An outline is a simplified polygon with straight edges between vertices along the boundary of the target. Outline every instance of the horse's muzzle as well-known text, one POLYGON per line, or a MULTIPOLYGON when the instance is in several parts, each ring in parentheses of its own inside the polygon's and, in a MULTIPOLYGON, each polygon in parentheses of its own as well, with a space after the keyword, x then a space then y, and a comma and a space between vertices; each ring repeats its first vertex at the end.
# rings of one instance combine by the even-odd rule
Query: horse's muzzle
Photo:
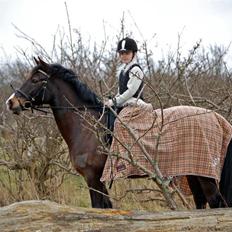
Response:
POLYGON ((31 108, 31 103, 27 101, 20 100, 13 94, 7 99, 6 103, 7 107, 7 109, 11 111, 15 114, 19 115, 21 111, 26 110, 30 108, 31 108))
POLYGON ((18 108, 13 108, 11 111, 14 113, 12 114, 20 115, 20 114, 22 110, 22 108, 20 107, 16 107, 18 108))

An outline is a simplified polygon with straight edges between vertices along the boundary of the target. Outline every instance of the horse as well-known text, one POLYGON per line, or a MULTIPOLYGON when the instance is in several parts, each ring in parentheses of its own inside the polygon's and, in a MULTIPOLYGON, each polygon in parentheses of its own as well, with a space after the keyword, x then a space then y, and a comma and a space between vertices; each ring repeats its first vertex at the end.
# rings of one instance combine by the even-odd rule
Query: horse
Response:
MULTIPOLYGON (((39 57, 35 59, 36 64, 32 69, 27 80, 22 85, 19 89, 15 91, 6 101, 7 106, 14 114, 18 114, 22 111, 34 108, 48 103, 52 111, 59 130, 68 146, 70 158, 72 164, 78 173, 82 175, 86 181, 89 188, 92 208, 112 208, 112 204, 109 197, 105 184, 100 181, 107 158, 107 154, 103 153, 98 149, 99 145, 99 139, 94 131, 90 129, 87 121, 77 114, 76 109, 82 110, 84 109, 98 121, 100 116, 103 124, 107 123, 106 115, 102 115, 103 104, 99 97, 85 84, 79 80, 78 76, 71 70, 66 68, 59 64, 48 64, 39 57)), ((205 209, 207 202, 211 208, 232 206, 232 191, 231 187, 232 181, 232 142, 228 147, 224 165, 222 171, 220 184, 219 188, 215 179, 201 176, 195 176, 191 175, 187 176, 188 183, 193 195, 194 202, 197 209, 205 209)))

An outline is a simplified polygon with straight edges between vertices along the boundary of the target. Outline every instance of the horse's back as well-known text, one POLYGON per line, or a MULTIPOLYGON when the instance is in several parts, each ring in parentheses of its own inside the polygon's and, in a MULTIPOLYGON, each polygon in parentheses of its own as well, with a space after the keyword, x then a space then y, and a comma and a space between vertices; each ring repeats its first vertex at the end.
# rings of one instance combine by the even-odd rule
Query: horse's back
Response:
MULTIPOLYGON (((177 176, 194 175, 210 177, 219 180, 221 168, 223 163, 227 147, 232 135, 232 127, 223 117, 213 111, 198 107, 190 106, 175 106, 163 110, 159 109, 154 110, 150 109, 145 110, 138 107, 126 107, 120 114, 120 120, 133 130, 138 139, 144 146, 151 158, 157 161, 160 169, 164 176, 177 176)), ((122 159, 108 159, 103 175, 102 180, 109 180, 113 175, 114 178, 127 177, 133 175, 145 175, 140 170, 122 159)), ((115 128, 115 136, 121 141, 131 147, 130 151, 138 162, 147 169, 152 171, 152 165, 148 162, 140 148, 137 144, 134 144, 135 139, 131 136, 126 127, 121 124, 118 119, 115 128)), ((114 140, 111 147, 111 152, 125 156, 128 152, 124 146, 114 140)))
POLYGON ((184 105, 182 106, 175 106, 163 109, 157 109, 153 110, 158 114, 160 115, 162 114, 165 116, 169 116, 171 115, 176 118, 176 119, 185 117, 198 116, 198 115, 214 113, 214 111, 199 107, 193 106, 188 106, 184 105))

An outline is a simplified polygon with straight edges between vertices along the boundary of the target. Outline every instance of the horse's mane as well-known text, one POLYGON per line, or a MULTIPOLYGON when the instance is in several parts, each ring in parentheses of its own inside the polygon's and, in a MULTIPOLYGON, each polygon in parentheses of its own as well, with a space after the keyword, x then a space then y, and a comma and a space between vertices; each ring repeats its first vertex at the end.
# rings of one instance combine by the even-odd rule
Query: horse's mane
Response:
POLYGON ((61 79, 70 84, 75 91, 78 96, 84 103, 89 104, 97 108, 101 108, 103 107, 103 103, 101 102, 99 98, 87 85, 80 81, 77 75, 70 69, 68 69, 59 64, 52 64, 51 66, 50 64, 51 71, 50 75, 52 76, 54 75, 61 79))

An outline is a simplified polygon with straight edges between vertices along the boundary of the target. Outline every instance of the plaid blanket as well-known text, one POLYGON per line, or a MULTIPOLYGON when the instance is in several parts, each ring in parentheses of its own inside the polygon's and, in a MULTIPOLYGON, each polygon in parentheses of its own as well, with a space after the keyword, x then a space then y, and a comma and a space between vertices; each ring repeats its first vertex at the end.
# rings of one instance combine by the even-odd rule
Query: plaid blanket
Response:
MULTIPOLYGON (((224 160, 228 145, 232 136, 232 126, 221 116, 215 112, 201 108, 189 106, 178 106, 169 108, 162 110, 158 109, 154 110, 150 107, 143 108, 136 106, 128 106, 121 111, 119 118, 115 122, 115 137, 113 140, 108 158, 102 176, 101 181, 108 181, 119 178, 124 178, 135 175, 140 177, 147 174, 137 166, 132 164, 137 163, 150 171, 154 171, 153 161, 158 162, 158 166, 164 177, 183 177, 187 175, 195 175, 209 177, 213 178, 219 181, 224 160), (136 140, 144 147, 149 155, 147 158, 136 141, 136 140), (130 127, 130 131, 126 127, 130 127)), ((180 186, 187 194, 190 190, 186 186, 186 179, 180 178, 180 186)))

